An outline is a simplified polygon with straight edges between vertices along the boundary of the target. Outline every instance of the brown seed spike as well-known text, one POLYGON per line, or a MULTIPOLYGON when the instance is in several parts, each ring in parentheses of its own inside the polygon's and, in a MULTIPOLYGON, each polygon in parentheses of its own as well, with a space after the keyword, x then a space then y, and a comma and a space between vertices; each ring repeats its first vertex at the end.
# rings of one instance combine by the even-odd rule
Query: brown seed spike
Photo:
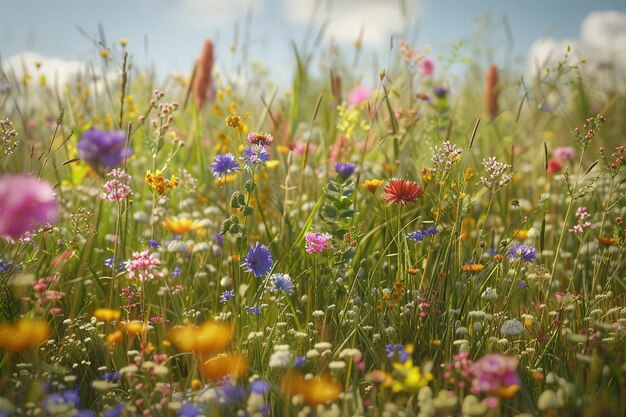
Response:
POLYGON ((214 47, 212 41, 206 40, 203 46, 202 53, 198 59, 195 77, 193 81, 192 90, 196 105, 198 109, 201 109, 206 101, 210 98, 210 91, 212 84, 211 74, 214 62, 214 57, 213 53, 214 47))
POLYGON ((493 117, 495 117, 499 111, 498 100, 499 93, 498 80, 498 69, 495 64, 491 64, 487 69, 486 73, 485 86, 485 93, 486 107, 489 114, 493 117))

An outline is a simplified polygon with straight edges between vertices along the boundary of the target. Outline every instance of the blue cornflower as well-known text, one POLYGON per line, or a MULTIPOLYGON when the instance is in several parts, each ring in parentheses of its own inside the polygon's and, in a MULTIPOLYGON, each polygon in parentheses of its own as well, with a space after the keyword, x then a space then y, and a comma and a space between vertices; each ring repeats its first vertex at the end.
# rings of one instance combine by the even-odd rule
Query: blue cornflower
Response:
POLYGON ((522 244, 518 243, 514 245, 509 249, 509 257, 510 263, 518 259, 526 263, 530 263, 537 258, 537 254, 535 249, 533 246, 529 246, 522 244))
POLYGON ((70 390, 67 390, 62 392, 62 396, 65 403, 71 403, 75 405, 76 406, 80 406, 80 398, 79 394, 78 389, 74 389, 70 390))
MULTIPOLYGON (((72 416, 75 417, 95 417, 95 415, 92 411, 86 410, 81 410, 72 416)), ((0 415, 1 417, 1 413, 0 415)))
POLYGON ((223 304, 225 304, 232 299, 235 295, 235 291, 233 290, 227 290, 229 291, 224 291, 220 296, 220 302, 223 304))
POLYGON ((438 233, 438 231, 436 227, 430 227, 423 231, 423 235, 425 236, 434 235, 438 233))
POLYGON ((528 284, 524 281, 520 281, 518 284, 519 288, 527 288, 528 284))
POLYGON ((266 394, 268 393, 270 389, 270 385, 268 381, 261 379, 251 382, 249 388, 249 389, 251 393, 262 394, 266 394))
POLYGON ((306 357, 304 356, 296 356, 294 359, 294 367, 304 367, 306 363, 306 357))
POLYGON ((292 281, 291 282, 291 277, 287 274, 276 273, 272 275, 272 287, 271 292, 277 292, 279 291, 284 293, 287 295, 294 295, 294 285, 292 281))
POLYGON ((266 166, 266 162, 271 158, 264 145, 253 145, 252 146, 245 148, 243 152, 243 157, 239 158, 245 162, 245 169, 253 171, 257 169, 260 166, 266 166))
POLYGON ((345 181, 346 180, 354 173, 356 167, 354 164, 348 163, 344 163, 336 162, 334 165, 335 172, 339 175, 340 178, 345 181))
POLYGON ((175 277, 179 276, 182 272, 182 271, 179 267, 175 267, 173 271, 171 272, 171 276, 174 277, 175 277))
POLYGON ((408 238, 416 242, 421 242, 424 238, 425 236, 423 232, 419 230, 407 234, 407 238, 408 238))
POLYGON ((4 273, 8 271, 11 267, 13 262, 9 260, 10 261, 5 261, 4 259, 0 258, 0 273, 4 273))
POLYGON ((125 403, 121 403, 117 405, 108 409, 103 413, 103 417, 117 417, 121 414, 125 407, 125 403))
POLYGON ((229 404, 235 402, 242 402, 245 398, 245 391, 241 385, 234 383, 228 378, 223 384, 216 389, 220 403, 225 404, 229 404))
POLYGON ((258 242, 253 246, 251 246, 241 266, 246 268, 244 272, 252 272, 255 277, 261 277, 269 273, 273 265, 272 255, 268 247, 264 245, 260 245, 258 242))
POLYGON ((248 312, 249 313, 255 315, 260 315, 262 310, 262 309, 260 306, 254 305, 256 306, 247 306, 246 309, 248 312))
POLYGON ((210 165, 214 176, 220 180, 223 176, 241 169, 240 165, 236 160, 234 155, 230 153, 224 154, 218 154, 210 165))
POLYGON ((386 347, 387 357, 391 359, 392 357, 393 359, 395 355, 399 355, 400 359, 402 363, 406 362, 409 358, 409 353, 407 352, 402 344, 388 344, 386 347))
POLYGON ((196 417, 200 415, 202 411, 200 407, 199 406, 192 403, 188 403, 183 405, 178 409, 177 415, 180 417, 196 417))
POLYGON ((157 249, 161 246, 159 244, 156 240, 152 239, 151 239, 147 241, 148 246, 149 246, 155 249, 157 249))
POLYGON ((109 268, 113 268, 115 264, 115 261, 113 257, 111 257, 104 260, 104 266, 109 268))

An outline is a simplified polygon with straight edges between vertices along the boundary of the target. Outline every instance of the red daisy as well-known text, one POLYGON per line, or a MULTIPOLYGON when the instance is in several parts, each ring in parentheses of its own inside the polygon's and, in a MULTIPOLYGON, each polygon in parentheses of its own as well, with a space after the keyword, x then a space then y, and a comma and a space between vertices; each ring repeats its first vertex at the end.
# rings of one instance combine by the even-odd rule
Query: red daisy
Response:
POLYGON ((403 179, 392 179, 389 183, 384 186, 383 190, 384 192, 382 196, 388 204, 402 204, 415 203, 418 197, 422 197, 424 193, 422 186, 415 182, 403 179))

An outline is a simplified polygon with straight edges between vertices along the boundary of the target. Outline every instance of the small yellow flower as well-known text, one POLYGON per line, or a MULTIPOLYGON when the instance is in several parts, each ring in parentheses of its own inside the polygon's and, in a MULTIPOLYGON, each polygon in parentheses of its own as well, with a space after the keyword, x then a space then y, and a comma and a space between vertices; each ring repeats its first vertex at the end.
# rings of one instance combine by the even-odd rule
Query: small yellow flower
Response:
POLYGON ((464 179, 465 181, 469 181, 474 175, 474 174, 471 168, 467 168, 464 172, 464 179))
POLYGON ((179 218, 175 219, 167 218, 165 219, 164 226, 167 230, 176 235, 181 235, 194 229, 197 227, 197 224, 192 220, 188 218, 179 218))
POLYGON ((363 188, 373 193, 384 183, 384 181, 379 179, 373 179, 369 180, 365 180, 362 185, 363 188))
POLYGON ((236 128, 240 126, 240 125, 243 121, 243 118, 239 115, 233 114, 231 114, 226 117, 225 121, 227 125, 228 126, 232 128, 236 128))
POLYGON ((428 181, 432 180, 433 169, 431 168, 425 167, 422 171, 422 178, 424 182, 428 182, 428 181))
POLYGON ((156 190, 159 195, 163 195, 168 190, 175 188, 179 184, 179 180, 175 175, 170 178, 165 178, 164 174, 159 170, 154 173, 148 170, 145 177, 145 183, 149 186, 154 190, 156 190))
POLYGON ((110 54, 109 50, 105 49, 103 49, 99 51, 99 55, 103 58, 105 59, 109 58, 110 54))
POLYGON ((136 336, 142 333, 144 333, 147 327, 145 323, 140 321, 134 320, 132 321, 122 322, 120 328, 126 333, 131 336, 136 336))
POLYGON ((212 381, 221 381, 224 377, 229 376, 234 380, 240 379, 244 377, 248 370, 248 360, 240 354, 230 352, 228 353, 209 358, 200 364, 200 371, 204 377, 212 381))
POLYGON ((122 47, 123 47, 127 46, 129 41, 128 40, 127 38, 120 38, 119 43, 122 47))

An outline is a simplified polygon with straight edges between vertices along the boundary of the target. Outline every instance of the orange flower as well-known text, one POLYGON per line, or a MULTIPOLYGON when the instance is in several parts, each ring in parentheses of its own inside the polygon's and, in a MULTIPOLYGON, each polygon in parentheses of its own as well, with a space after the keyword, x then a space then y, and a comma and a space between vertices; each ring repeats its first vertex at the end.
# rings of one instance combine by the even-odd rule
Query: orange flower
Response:
POLYGON ((394 380, 392 375, 390 373, 380 370, 375 370, 370 372, 365 375, 365 380, 369 382, 376 383, 380 384, 382 387, 389 388, 393 385, 394 380))
POLYGON ((461 270, 465 272, 472 273, 474 274, 480 272, 484 268, 484 264, 474 263, 468 263, 460 266, 461 270))
POLYGON ((22 319, 13 324, 9 323, 4 323, 0 324, 0 347, 12 351, 20 351, 37 346, 48 339, 50 332, 48 325, 42 321, 30 319, 22 319))
POLYGON ((423 196, 424 194, 423 188, 416 182, 403 179, 392 179, 389 183, 385 185, 383 197, 388 204, 405 204, 417 202, 417 198, 423 196))
POLYGON ((313 406, 331 401, 335 401, 339 396, 342 391, 341 384, 331 380, 328 376, 316 377, 309 379, 305 379, 302 375, 291 373, 282 378, 281 389, 287 396, 301 395, 307 405, 313 406))
POLYGON ((216 356, 215 356, 203 361, 200 365, 200 371, 204 377, 212 381, 218 381, 229 375, 234 379, 240 379, 244 377, 248 370, 248 360, 240 354, 230 352, 216 356))
POLYGON ((196 228, 197 226, 193 220, 186 218, 180 218, 176 219, 166 218, 164 224, 163 224, 166 229, 172 233, 176 235, 181 235, 192 230, 196 228))
POLYGON ((379 186, 383 184, 384 181, 379 179, 373 179, 369 180, 365 180, 362 185, 363 188, 373 193, 377 190, 379 186))
POLYGON ((106 337, 106 341, 113 346, 117 346, 120 342, 122 338, 123 334, 120 330, 117 330, 112 333, 108 334, 106 337))
POLYGON ((187 352, 197 352, 205 354, 212 354, 222 352, 228 347, 233 337, 234 329, 230 324, 211 321, 207 321, 199 327, 190 325, 184 326, 178 326, 171 329, 169 333, 169 339, 180 351, 187 352))
POLYGON ((109 321, 118 320, 120 317, 120 311, 118 310, 103 308, 99 308, 101 309, 96 309, 93 314, 94 317, 99 320, 107 322, 109 321))
POLYGON ((432 168, 425 167, 422 171, 422 180, 425 182, 432 180, 433 170, 432 168))
POLYGON ((597 239, 602 245, 606 246, 610 246, 619 242, 619 238, 615 237, 598 237, 597 239))

